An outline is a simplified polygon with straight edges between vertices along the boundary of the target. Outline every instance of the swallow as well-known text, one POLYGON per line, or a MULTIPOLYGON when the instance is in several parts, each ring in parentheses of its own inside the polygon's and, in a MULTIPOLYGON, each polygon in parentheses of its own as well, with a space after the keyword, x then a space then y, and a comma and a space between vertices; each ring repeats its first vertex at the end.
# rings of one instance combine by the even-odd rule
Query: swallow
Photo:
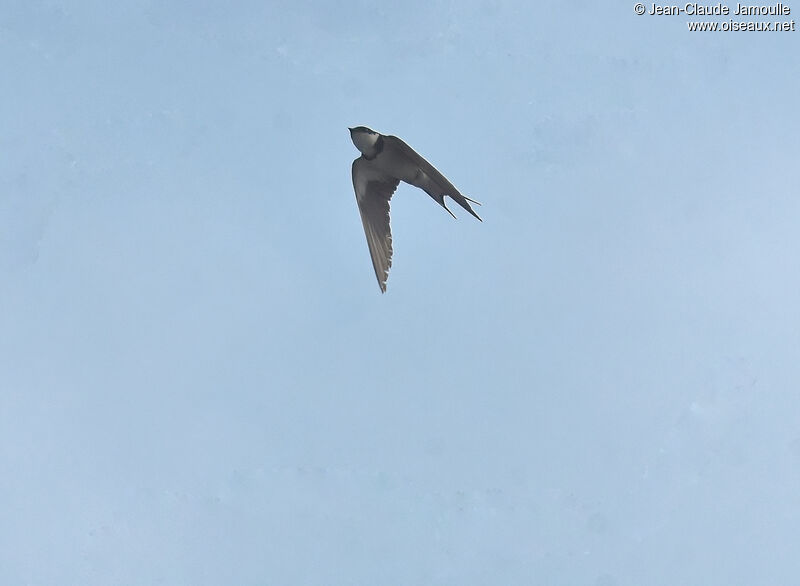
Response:
POLYGON ((454 214, 447 208, 444 198, 449 197, 477 219, 482 221, 469 204, 481 204, 461 194, 440 172, 402 140, 394 136, 381 134, 363 126, 349 128, 352 141, 361 154, 352 164, 352 178, 356 197, 374 269, 381 291, 385 293, 389 270, 392 262, 392 240, 390 224, 390 200, 401 181, 422 189, 455 218, 454 214))

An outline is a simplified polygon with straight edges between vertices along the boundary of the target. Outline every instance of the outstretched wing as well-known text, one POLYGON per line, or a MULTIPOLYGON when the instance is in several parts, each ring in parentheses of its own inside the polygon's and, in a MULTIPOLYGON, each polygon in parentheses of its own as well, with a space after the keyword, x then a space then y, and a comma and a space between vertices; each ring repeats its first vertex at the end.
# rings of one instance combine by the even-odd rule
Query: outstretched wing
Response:
POLYGON ((461 194, 456 187, 423 157, 401 139, 395 136, 383 136, 384 147, 400 153, 408 160, 419 167, 424 173, 427 178, 424 183, 417 186, 422 188, 451 214, 450 210, 446 207, 443 197, 447 195, 478 220, 483 221, 472 208, 469 202, 480 205, 480 203, 461 194))
POLYGON ((386 283, 391 265, 392 249, 390 222, 390 200, 399 183, 398 179, 386 175, 377 169, 373 163, 363 157, 359 157, 352 164, 352 177, 357 201, 368 245, 376 276, 382 292, 386 292, 386 283))

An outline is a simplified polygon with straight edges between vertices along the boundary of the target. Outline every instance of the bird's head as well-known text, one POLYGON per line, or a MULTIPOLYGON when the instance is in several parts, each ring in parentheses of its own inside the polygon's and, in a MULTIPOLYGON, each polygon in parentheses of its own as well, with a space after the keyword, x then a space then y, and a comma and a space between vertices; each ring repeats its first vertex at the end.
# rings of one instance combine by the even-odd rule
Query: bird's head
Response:
POLYGON ((375 152, 378 141, 380 137, 380 134, 364 126, 358 126, 353 128, 349 128, 351 139, 358 150, 363 154, 370 156, 375 152))

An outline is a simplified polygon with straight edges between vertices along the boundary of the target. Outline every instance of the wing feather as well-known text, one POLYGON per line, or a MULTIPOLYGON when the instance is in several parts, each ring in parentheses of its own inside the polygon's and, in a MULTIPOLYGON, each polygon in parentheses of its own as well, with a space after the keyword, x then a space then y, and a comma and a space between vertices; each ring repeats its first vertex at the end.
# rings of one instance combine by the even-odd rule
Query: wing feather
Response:
POLYGON ((360 156, 352 164, 352 178, 357 201, 375 273, 382 292, 386 292, 386 284, 391 263, 392 252, 392 241, 390 225, 390 200, 398 185, 400 180, 386 175, 376 168, 372 162, 360 156))
POLYGON ((393 149, 412 161, 435 183, 437 193, 431 194, 441 204, 447 209, 443 202, 443 196, 447 196, 451 198, 463 208, 476 218, 482 221, 472 208, 469 202, 480 205, 480 203, 467 197, 462 195, 456 187, 440 172, 423 157, 401 139, 395 136, 383 136, 384 142, 384 148, 393 149))

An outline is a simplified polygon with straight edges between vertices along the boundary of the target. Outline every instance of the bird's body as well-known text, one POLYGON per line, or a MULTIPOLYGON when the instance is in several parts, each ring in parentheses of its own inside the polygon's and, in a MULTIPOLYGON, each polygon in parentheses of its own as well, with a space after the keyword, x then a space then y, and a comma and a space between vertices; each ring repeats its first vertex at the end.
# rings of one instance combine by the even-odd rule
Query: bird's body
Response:
POLYGON ((389 202, 400 181, 422 189, 454 217, 445 204, 444 197, 448 196, 480 221, 469 203, 479 203, 462 195, 442 174, 398 137, 381 135, 365 127, 350 128, 351 138, 362 155, 353 162, 352 171, 353 183, 375 271, 381 290, 385 292, 392 255, 391 234, 389 219, 389 202))

